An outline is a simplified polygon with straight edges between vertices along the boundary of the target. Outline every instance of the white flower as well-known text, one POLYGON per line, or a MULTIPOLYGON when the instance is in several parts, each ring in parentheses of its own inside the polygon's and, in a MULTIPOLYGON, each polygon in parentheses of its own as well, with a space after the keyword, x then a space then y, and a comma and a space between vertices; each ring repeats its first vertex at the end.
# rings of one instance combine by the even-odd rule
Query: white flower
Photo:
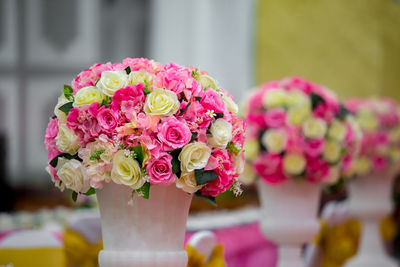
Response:
POLYGON ((286 105, 290 107, 298 106, 302 106, 307 105, 311 106, 310 99, 303 91, 299 90, 290 90, 292 91, 288 91, 286 97, 286 105))
POLYGON ((211 136, 208 140, 209 143, 213 146, 219 148, 226 148, 227 144, 232 140, 232 124, 225 120, 226 119, 219 118, 212 123, 210 128, 209 130, 211 134, 211 136))
POLYGON ((242 152, 236 155, 233 155, 234 164, 236 169, 236 173, 240 175, 241 174, 243 173, 244 169, 244 163, 245 165, 244 156, 244 152, 242 152))
POLYGON ((132 71, 129 75, 128 81, 129 79, 129 84, 136 85, 134 84, 144 83, 146 82, 151 83, 153 78, 152 74, 151 74, 144 70, 141 70, 137 71, 132 71))
POLYGON ((305 136, 305 137, 319 139, 324 137, 327 130, 327 126, 325 121, 321 119, 313 117, 305 121, 302 127, 303 132, 305 136))
POLYGON ((324 146, 323 155, 324 159, 329 163, 336 163, 340 159, 342 151, 342 146, 341 148, 340 144, 335 141, 327 140, 329 141, 326 141, 324 146))
POLYGON ((257 158, 259 154, 260 146, 258 140, 254 139, 246 139, 245 144, 244 142, 244 147, 245 153, 244 151, 245 158, 246 160, 253 161, 257 158))
POLYGON ((181 163, 181 168, 183 172, 191 172, 197 169, 203 169, 207 164, 209 158, 211 154, 211 148, 204 143, 200 142, 193 142, 183 147, 183 148, 178 157, 178 158, 181 163))
POLYGON ((215 110, 208 110, 206 113, 207 116, 211 118, 217 117, 216 116, 217 114, 213 111, 215 110))
POLYGON ((84 168, 81 163, 81 162, 75 159, 68 160, 68 159, 62 157, 58 157, 58 162, 56 167, 57 175, 62 182, 65 187, 70 189, 76 192, 85 193, 89 190, 90 186, 89 184, 89 180, 86 175, 84 168))
POLYGON ((186 192, 191 194, 194 193, 203 187, 203 185, 199 186, 198 187, 196 181, 195 176, 193 171, 191 172, 186 172, 182 173, 180 178, 176 180, 176 187, 181 189, 186 192))
POLYGON ((75 94, 74 101, 74 106, 90 105, 91 103, 95 102, 102 103, 102 102, 105 97, 105 95, 101 92, 100 92, 98 88, 94 86, 89 86, 81 89, 75 94))
POLYGON ((176 94, 173 91, 161 89, 155 89, 147 96, 145 104, 144 110, 147 115, 152 115, 169 116, 175 114, 179 110, 180 104, 176 94))
POLYGON ((372 170, 372 165, 371 161, 368 157, 364 157, 362 156, 360 157, 355 159, 355 170, 357 174, 364 175, 368 173, 372 170))
POLYGON ((80 148, 79 143, 80 139, 75 134, 75 133, 64 124, 60 123, 59 126, 59 130, 57 135, 55 139, 56 141, 56 145, 59 151, 64 153, 68 153, 72 155, 78 152, 79 148, 80 148))
POLYGON ((356 120, 361 128, 362 130, 369 131, 374 131, 377 129, 378 125, 378 120, 374 114, 371 110, 365 108, 362 109, 358 110, 356 116, 356 120))
POLYGON ((59 110, 60 107, 65 104, 69 102, 70 102, 64 95, 63 93, 58 99, 58 102, 55 107, 54 112, 54 113, 61 123, 66 123, 67 119, 67 115, 63 111, 59 110))
POLYGON ((218 86, 216 80, 214 79, 210 76, 205 74, 200 74, 198 80, 198 81, 203 87, 205 89, 211 88, 215 90, 218 90, 218 86))
POLYGON ((336 119, 334 119, 331 123, 328 130, 328 137, 329 137, 339 142, 343 141, 346 135, 346 126, 340 121, 336 119))
POLYGON ((306 160, 302 154, 294 153, 286 153, 283 159, 283 166, 284 172, 290 175, 299 175, 304 171, 306 164, 306 160))
POLYGON ((272 108, 285 106, 286 102, 287 93, 286 92, 284 89, 271 89, 264 94, 263 99, 263 104, 266 109, 272 108))
POLYGON ((255 179, 256 179, 256 175, 252 166, 251 164, 245 163, 244 170, 242 174, 238 177, 239 181, 246 185, 250 185, 250 184, 254 183, 255 179))
POLYGON ((97 84, 97 86, 103 94, 107 95, 108 96, 113 96, 116 91, 122 88, 125 88, 128 84, 128 75, 127 75, 125 70, 121 70, 119 71, 106 71, 102 72, 101 77, 97 84))
POLYGON ((287 122, 292 125, 297 126, 303 124, 306 120, 310 118, 311 114, 311 106, 309 103, 307 103, 299 105, 289 108, 287 116, 287 122))
POLYGON ((332 185, 336 183, 340 178, 340 168, 339 166, 329 167, 329 171, 327 179, 322 182, 325 184, 332 185))
POLYGON ((222 100, 224 101, 225 105, 226 109, 227 107, 228 112, 230 112, 236 116, 239 110, 238 105, 233 101, 231 97, 230 97, 225 94, 222 95, 222 100))
POLYGON ((261 141, 263 145, 267 148, 268 152, 277 154, 282 152, 285 148, 286 144, 287 136, 286 132, 284 130, 274 129, 270 129, 265 132, 262 137, 261 141))
POLYGON ((133 189, 138 189, 143 186, 145 182, 140 165, 137 161, 128 156, 131 152, 127 150, 120 150, 114 155, 111 176, 112 181, 118 184, 122 184, 130 187, 133 189))

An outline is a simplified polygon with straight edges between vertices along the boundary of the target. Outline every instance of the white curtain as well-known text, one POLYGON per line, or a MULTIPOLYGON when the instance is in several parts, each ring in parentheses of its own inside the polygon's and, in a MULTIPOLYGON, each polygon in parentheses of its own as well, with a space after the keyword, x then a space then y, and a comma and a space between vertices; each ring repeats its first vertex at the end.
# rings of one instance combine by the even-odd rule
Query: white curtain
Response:
POLYGON ((254 0, 153 0, 150 13, 151 19, 149 37, 149 56, 154 59, 163 63, 168 63, 172 61, 185 66, 192 65, 206 71, 219 82, 220 86, 229 91, 234 95, 236 101, 240 100, 245 93, 253 84, 253 46, 254 0))

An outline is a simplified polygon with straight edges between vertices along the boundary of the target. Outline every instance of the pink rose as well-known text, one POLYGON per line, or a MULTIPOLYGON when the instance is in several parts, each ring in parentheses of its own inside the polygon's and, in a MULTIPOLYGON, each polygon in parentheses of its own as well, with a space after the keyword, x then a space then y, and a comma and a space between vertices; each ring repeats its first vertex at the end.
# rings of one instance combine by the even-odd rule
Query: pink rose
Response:
POLYGON ((176 179, 176 175, 172 173, 172 156, 167 153, 162 152, 164 153, 160 153, 159 157, 155 158, 152 157, 152 158, 146 168, 146 171, 149 177, 149 182, 153 185, 168 185, 174 183, 175 179, 176 179))
POLYGON ((98 63, 99 64, 95 64, 88 69, 85 70, 78 75, 72 83, 72 87, 74 92, 75 93, 81 89, 82 88, 89 86, 94 86, 97 80, 101 77, 101 73, 104 71, 113 69, 112 68, 112 64, 108 63, 104 64, 98 63))
POLYGON ((96 118, 98 111, 99 103, 95 102, 89 105, 91 106, 86 106, 76 107, 70 110, 67 119, 67 127, 73 130, 75 134, 79 137, 81 141, 80 141, 79 145, 83 147, 87 143, 94 140, 98 136, 99 136, 101 132, 101 128, 98 123, 96 118))
POLYGON ((307 157, 306 170, 306 177, 307 181, 314 183, 325 180, 328 176, 329 172, 329 165, 323 160, 318 157, 307 157))
POLYGON ((128 87, 118 90, 114 93, 112 101, 111 106, 113 110, 120 110, 124 113, 128 113, 129 111, 133 111, 138 114, 143 108, 144 103, 145 99, 143 88, 144 90, 144 84, 140 82, 140 84, 128 86, 128 87))
POLYGON ((324 147, 324 139, 309 139, 304 141, 304 153, 311 157, 316 157, 320 155, 323 151, 324 147))
POLYGON ((285 123, 286 117, 286 113, 284 109, 277 108, 271 109, 265 113, 265 121, 267 126, 275 128, 283 126, 285 123))
POLYGON ((58 155, 61 154, 56 145, 56 141, 55 139, 58 133, 58 119, 56 118, 54 119, 52 118, 51 117, 46 130, 44 143, 45 143, 47 151, 48 151, 48 160, 50 161, 58 155))
POLYGON ((284 175, 283 171, 282 156, 277 154, 273 154, 265 153, 259 157, 254 163, 254 168, 257 174, 259 174, 264 181, 271 184, 278 184, 283 182, 288 178, 284 175))
POLYGON ((200 103, 204 108, 207 111, 213 111, 216 113, 225 113, 226 111, 225 105, 220 95, 214 89, 210 88, 205 91, 205 94, 200 103))
POLYGON ((373 168, 378 171, 382 171, 388 166, 388 162, 386 158, 382 156, 375 156, 371 158, 373 159, 372 160, 373 168))
POLYGON ((99 125, 105 133, 112 133, 118 125, 119 115, 117 112, 107 108, 103 105, 98 111, 97 115, 96 117, 99 125))
POLYGON ((163 149, 167 151, 171 151, 175 149, 180 148, 187 144, 190 140, 192 136, 191 132, 189 128, 185 123, 180 121, 174 117, 168 117, 163 119, 162 119, 158 127, 158 132, 157 136, 163 146, 163 149))
POLYGON ((50 118, 47 129, 46 128, 45 139, 53 139, 57 136, 58 132, 58 118, 50 118))
POLYGON ((244 145, 245 139, 245 134, 246 126, 245 121, 236 116, 232 115, 232 120, 231 122, 233 127, 232 134, 232 142, 237 145, 238 145, 242 150, 244 145))

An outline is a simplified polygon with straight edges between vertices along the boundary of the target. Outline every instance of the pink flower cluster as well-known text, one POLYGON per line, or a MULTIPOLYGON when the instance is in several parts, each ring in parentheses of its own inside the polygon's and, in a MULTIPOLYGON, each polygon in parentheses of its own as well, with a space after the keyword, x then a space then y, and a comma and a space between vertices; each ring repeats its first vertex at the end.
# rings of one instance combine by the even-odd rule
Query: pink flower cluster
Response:
POLYGON ((332 184, 342 177, 349 175, 350 166, 358 152, 361 137, 357 125, 349 111, 341 105, 335 95, 327 89, 319 85, 297 77, 276 81, 272 81, 264 84, 251 94, 247 101, 247 112, 245 116, 247 124, 247 135, 245 156, 248 162, 252 163, 257 174, 265 181, 272 184, 282 183, 289 178, 301 178, 312 183, 322 182, 332 184))
POLYGON ((359 159, 352 165, 358 175, 365 175, 373 171, 383 171, 388 168, 394 166, 398 166, 400 162, 400 108, 397 102, 391 99, 351 99, 346 102, 346 107, 355 114, 356 119, 359 124, 363 134, 359 159))
MULTIPOLYGON (((103 183, 111 181, 131 186, 133 190, 141 191, 146 183, 153 185, 168 185, 179 182, 179 188, 192 193, 195 185, 201 195, 214 197, 235 185, 240 172, 236 165, 243 160, 245 123, 236 115, 237 107, 229 93, 219 87, 214 79, 192 67, 187 68, 173 63, 165 65, 154 61, 142 58, 128 58, 119 63, 96 64, 80 73, 73 81, 71 86, 64 87, 62 102, 57 105, 64 116, 52 118, 46 131, 45 142, 48 155, 50 173, 55 180, 64 180, 60 170, 62 166, 57 165, 57 156, 80 161, 85 171, 83 176, 93 188, 101 188, 103 183), (218 121, 222 125, 222 131, 229 131, 228 135, 218 136, 219 131, 212 133, 209 128, 218 121), (181 175, 194 172, 195 181, 179 181, 181 175), (197 150, 191 154, 184 149, 191 144, 197 145, 189 147, 197 150), (202 182, 206 177, 212 177, 211 181, 202 182), (68 130, 59 131, 59 126, 68 130), (136 166, 141 167, 138 172, 136 166), (209 138, 213 139, 212 145, 209 138)), ((70 188, 79 192, 79 188, 70 188)))

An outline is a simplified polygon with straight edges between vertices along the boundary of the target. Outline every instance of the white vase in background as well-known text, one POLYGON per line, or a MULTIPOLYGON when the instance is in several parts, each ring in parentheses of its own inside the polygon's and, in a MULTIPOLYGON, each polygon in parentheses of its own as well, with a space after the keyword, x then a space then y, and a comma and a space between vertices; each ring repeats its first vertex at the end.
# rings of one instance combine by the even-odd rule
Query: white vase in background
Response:
POLYGON ((133 198, 133 204, 128 204, 132 192, 129 187, 112 183, 104 184, 103 189, 97 191, 97 195, 101 216, 103 243, 104 248, 99 254, 99 267, 126 267, 130 266, 141 267, 187 267, 187 254, 184 248, 184 241, 187 218, 192 196, 177 188, 175 184, 168 186, 151 186, 149 199, 145 199, 137 194, 133 198))
POLYGON ((270 185, 259 179, 258 182, 258 189, 261 202, 261 209, 260 224, 263 234, 270 240, 275 242, 279 246, 278 267, 303 267, 304 263, 301 255, 302 245, 311 241, 319 232, 319 224, 317 217, 320 195, 320 185, 302 181, 295 181, 289 178, 285 183, 276 185, 270 185))
POLYGON ((345 267, 375 267, 379 266, 386 267, 398 267, 396 261, 390 258, 385 251, 380 231, 380 223, 383 218, 390 214, 392 210, 392 202, 391 198, 393 181, 397 173, 397 170, 392 169, 384 172, 378 172, 368 175, 359 177, 349 184, 349 216, 360 220, 362 227, 362 232, 359 243, 357 255, 348 261, 345 267))

